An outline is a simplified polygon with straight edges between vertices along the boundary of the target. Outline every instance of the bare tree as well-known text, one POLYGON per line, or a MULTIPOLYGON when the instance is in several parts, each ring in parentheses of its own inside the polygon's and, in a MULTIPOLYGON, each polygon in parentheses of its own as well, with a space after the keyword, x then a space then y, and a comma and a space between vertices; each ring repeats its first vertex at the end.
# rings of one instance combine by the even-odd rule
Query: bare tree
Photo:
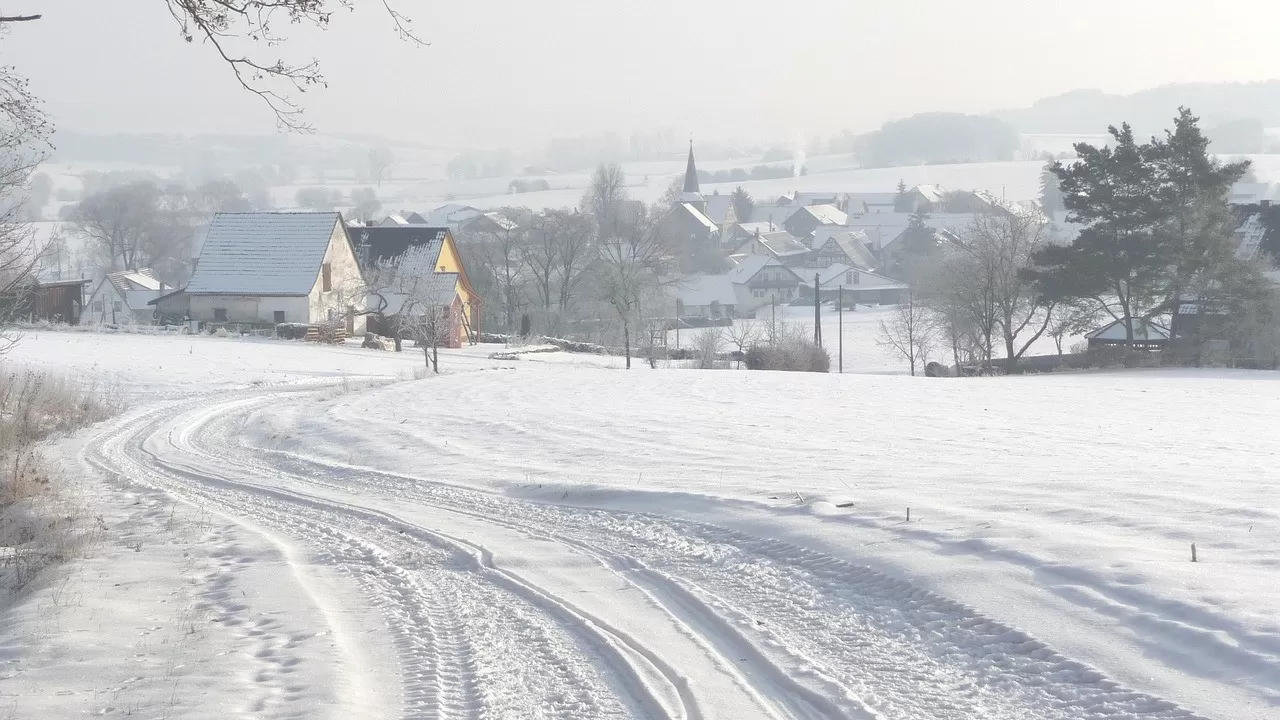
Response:
POLYGON ((738 367, 741 367, 741 362, 748 348, 755 344, 760 332, 760 326, 757 320, 750 319, 734 320, 732 325, 725 329, 728 341, 736 348, 738 360, 738 367))
POLYGON ((1094 304, 1087 302, 1060 302, 1049 309, 1045 333, 1054 341, 1057 354, 1061 360, 1065 338, 1087 332, 1093 329, 1101 315, 1100 309, 1094 304))
POLYGON ((580 213, 574 213, 566 218, 565 231, 560 238, 555 271, 558 284, 558 308, 561 316, 570 313, 578 297, 578 293, 584 279, 585 272, 591 261, 591 251, 593 247, 593 229, 589 217, 580 213))
POLYGON ((583 198, 582 207, 596 222, 598 235, 601 241, 616 239, 622 232, 624 221, 624 213, 629 197, 626 187, 626 176, 620 165, 616 163, 606 163, 598 166, 594 172, 589 186, 583 198))
POLYGON ((618 207, 609 211, 618 213, 617 234, 600 237, 598 245, 599 253, 599 268, 598 289, 601 299, 613 308, 622 325, 626 368, 631 368, 632 331, 643 323, 646 306, 656 305, 663 288, 661 277, 662 268, 669 259, 660 228, 661 212, 655 208, 651 210, 639 203, 620 203, 618 207))
POLYGON ((352 217, 361 222, 372 220, 382 210, 382 204, 373 188, 356 188, 351 191, 352 217))
POLYGON ((466 234, 465 243, 471 248, 472 254, 479 262, 479 268, 487 277, 498 296, 502 315, 501 322, 504 329, 509 332, 515 329, 518 315, 526 303, 525 289, 530 278, 526 262, 525 247, 528 240, 530 219, 520 210, 515 208, 503 208, 497 212, 492 227, 466 234))
POLYGON ((1048 228, 1043 216, 1034 212, 1002 212, 976 213, 969 227, 960 235, 959 247, 970 259, 966 269, 970 276, 967 281, 989 298, 1004 345, 1007 372, 1013 371, 1019 358, 1042 336, 1049 322, 1051 306, 1041 301, 1025 271, 1032 266, 1032 255, 1046 244, 1048 228))
MULTIPOLYGON (((0 353, 17 341, 17 336, 3 329, 23 310, 21 299, 32 282, 34 270, 44 249, 38 246, 26 206, 29 199, 28 183, 35 168, 47 156, 48 140, 52 128, 37 99, 30 94, 26 80, 17 75, 12 67, 0 66, 0 295, 10 300, 0 312, 0 353)), ((40 16, 11 16, 11 21, 22 21, 40 16)))
POLYGON ((160 190, 153 183, 141 181, 126 185, 113 187, 85 198, 77 206, 72 216, 74 231, 94 246, 100 269, 107 271, 138 270, 142 246, 150 235, 155 232, 159 217, 160 190))
MULTIPOLYGON (((302 109, 292 97, 314 86, 328 87, 317 61, 293 62, 263 54, 286 44, 288 38, 277 31, 280 26, 309 25, 323 29, 329 27, 336 11, 352 11, 356 0, 164 0, 172 17, 177 21, 183 39, 190 43, 198 40, 213 47, 217 54, 231 69, 242 88, 261 98, 276 116, 278 124, 284 129, 307 132, 312 128, 301 119, 302 109), (244 55, 232 48, 237 45, 254 51, 244 55)), ((411 20, 396 9, 389 0, 380 0, 399 39, 419 45, 425 45, 410 29, 411 20)))
POLYGON ((725 338, 720 327, 710 327, 704 329, 697 337, 694 346, 694 355, 698 369, 714 369, 720 366, 720 357, 724 348, 725 338))
POLYGON ((369 171, 369 177, 379 188, 387 172, 393 164, 394 157, 390 149, 385 147, 378 147, 370 150, 368 155, 369 171))
POLYGON ((916 367, 925 363, 934 343, 935 337, 935 329, 930 312, 919 300, 913 291, 908 290, 905 301, 896 307, 889 322, 880 321, 880 335, 876 343, 890 349, 897 355, 909 363, 912 377, 916 374, 916 367))

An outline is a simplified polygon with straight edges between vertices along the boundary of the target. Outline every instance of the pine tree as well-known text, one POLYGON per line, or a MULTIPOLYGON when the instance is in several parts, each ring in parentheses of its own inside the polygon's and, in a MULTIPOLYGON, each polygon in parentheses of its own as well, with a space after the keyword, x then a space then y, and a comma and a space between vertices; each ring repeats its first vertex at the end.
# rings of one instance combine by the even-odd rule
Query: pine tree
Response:
POLYGON ((1065 210, 1058 178, 1052 170, 1053 163, 1048 161, 1041 172, 1039 197, 1043 212, 1051 218, 1056 213, 1065 210))
POLYGON ((735 214, 739 222, 750 222, 754 207, 754 200, 747 190, 739 185, 733 192, 731 196, 731 201, 735 214))

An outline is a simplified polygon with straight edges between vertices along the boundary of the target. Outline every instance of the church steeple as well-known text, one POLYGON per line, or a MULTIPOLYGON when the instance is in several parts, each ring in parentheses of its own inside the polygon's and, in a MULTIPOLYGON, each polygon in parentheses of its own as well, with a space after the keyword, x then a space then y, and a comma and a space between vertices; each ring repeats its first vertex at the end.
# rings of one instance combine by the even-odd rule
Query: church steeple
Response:
POLYGON ((691 139, 684 184, 678 202, 690 204, 700 211, 705 209, 706 201, 700 190, 693 150, 693 144, 691 139))
POLYGON ((683 190, 684 193, 700 193, 698 178, 693 149, 693 143, 691 138, 690 144, 683 190))

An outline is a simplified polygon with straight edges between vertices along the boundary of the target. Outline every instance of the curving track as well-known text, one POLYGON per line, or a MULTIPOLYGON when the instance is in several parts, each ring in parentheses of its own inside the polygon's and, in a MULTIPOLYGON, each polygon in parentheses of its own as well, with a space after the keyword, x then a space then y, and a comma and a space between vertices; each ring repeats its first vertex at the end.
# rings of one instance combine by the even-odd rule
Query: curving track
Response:
MULTIPOLYGON (((397 687, 406 718, 593 718, 628 717, 817 719, 822 718, 1039 718, 1059 720, 1177 719, 1197 717, 1171 703, 1127 690, 1015 630, 1001 626, 958 604, 889 577, 802 547, 666 516, 537 504, 386 471, 241 444, 240 429, 253 412, 273 404, 314 401, 315 386, 170 402, 112 428, 86 448, 86 460, 107 474, 168 492, 280 539, 291 548, 301 583, 316 565, 339 570, 364 606, 336 610, 379 612, 397 668, 348 667, 355 685, 397 687)), ((288 641, 267 642, 246 712, 289 717, 298 688, 288 684, 288 641)), ((345 704, 356 712, 360 701, 352 695, 345 704)), ((317 606, 332 605, 333 598, 316 597, 317 606)))

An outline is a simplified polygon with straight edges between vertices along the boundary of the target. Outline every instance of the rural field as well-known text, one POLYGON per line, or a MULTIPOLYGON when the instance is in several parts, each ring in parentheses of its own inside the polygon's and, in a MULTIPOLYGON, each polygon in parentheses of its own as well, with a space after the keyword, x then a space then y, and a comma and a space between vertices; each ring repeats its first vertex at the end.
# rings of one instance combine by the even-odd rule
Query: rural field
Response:
POLYGON ((219 338, 39 332, 26 336, 5 364, 60 369, 122 389, 132 400, 122 416, 56 443, 99 540, 12 605, 0 623, 0 710, 13 716, 559 718, 1196 718, 1262 720, 1280 713, 1280 513, 1277 506, 1276 373, 1213 370, 1097 372, 964 380, 912 378, 885 356, 857 375, 619 368, 615 359, 552 353, 491 361, 486 345, 441 354, 441 376, 424 376, 421 355, 219 338))

